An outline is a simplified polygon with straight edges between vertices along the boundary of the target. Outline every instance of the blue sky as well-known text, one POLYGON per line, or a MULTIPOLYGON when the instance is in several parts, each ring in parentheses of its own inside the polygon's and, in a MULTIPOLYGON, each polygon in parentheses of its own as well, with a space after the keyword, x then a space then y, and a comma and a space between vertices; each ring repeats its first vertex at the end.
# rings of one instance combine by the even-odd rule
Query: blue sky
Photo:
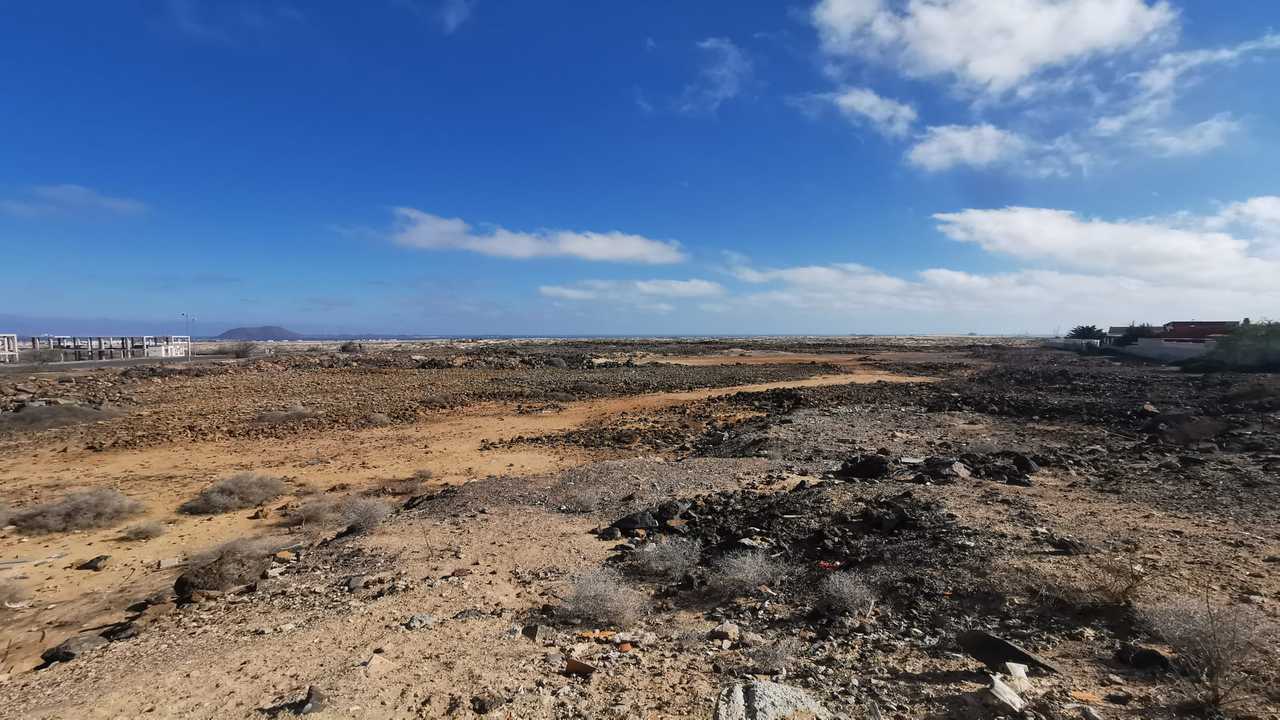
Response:
POLYGON ((0 1, 0 227, 6 282, 0 325, 64 332, 182 329, 180 313, 193 313, 203 334, 240 324, 280 324, 303 331, 486 334, 1045 332, 1073 324, 1280 316, 1280 94, 1272 91, 1280 65, 1280 8, 1271 3, 1132 0, 823 0, 812 2, 499 3, 494 0, 370 0, 366 3, 242 0, 0 1))

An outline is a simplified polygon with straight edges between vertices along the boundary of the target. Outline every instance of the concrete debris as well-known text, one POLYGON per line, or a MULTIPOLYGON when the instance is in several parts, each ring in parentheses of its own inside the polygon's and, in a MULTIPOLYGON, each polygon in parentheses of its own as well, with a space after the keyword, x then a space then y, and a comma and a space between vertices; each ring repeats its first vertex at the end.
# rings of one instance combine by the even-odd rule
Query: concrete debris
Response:
POLYGON ((715 720, 821 720, 832 717, 831 713, 816 701, 804 690, 773 682, 756 680, 727 687, 719 694, 713 716, 715 720))

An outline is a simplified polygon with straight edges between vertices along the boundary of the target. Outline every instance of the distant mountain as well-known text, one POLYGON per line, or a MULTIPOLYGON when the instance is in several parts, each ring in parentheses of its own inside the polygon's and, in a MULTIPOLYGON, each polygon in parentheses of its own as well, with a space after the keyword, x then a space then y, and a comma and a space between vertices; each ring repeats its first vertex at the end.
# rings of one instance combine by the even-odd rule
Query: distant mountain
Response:
POLYGON ((239 327, 230 329, 218 336, 218 339, 225 340, 252 341, 293 340, 304 339, 303 335, 278 326, 259 326, 257 327, 239 327))

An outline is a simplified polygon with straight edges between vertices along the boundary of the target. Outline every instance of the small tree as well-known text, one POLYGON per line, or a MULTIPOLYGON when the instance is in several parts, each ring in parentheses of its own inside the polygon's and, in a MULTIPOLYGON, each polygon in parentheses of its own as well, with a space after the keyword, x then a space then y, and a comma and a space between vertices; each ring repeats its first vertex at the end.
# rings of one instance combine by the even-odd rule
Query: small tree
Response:
POLYGON ((1080 339, 1084 340, 1104 338, 1106 334, 1103 330, 1093 325, 1080 325, 1075 327, 1065 336, 1070 339, 1080 339))

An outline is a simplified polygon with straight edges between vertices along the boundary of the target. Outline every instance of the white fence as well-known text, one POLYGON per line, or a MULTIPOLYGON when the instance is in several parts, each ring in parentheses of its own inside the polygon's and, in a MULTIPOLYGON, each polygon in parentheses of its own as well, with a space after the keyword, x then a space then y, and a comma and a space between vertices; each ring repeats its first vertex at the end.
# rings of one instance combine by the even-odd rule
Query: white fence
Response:
POLYGON ((18 345, 17 336, 14 334, 0 334, 0 364, 15 363, 19 362, 18 345))

